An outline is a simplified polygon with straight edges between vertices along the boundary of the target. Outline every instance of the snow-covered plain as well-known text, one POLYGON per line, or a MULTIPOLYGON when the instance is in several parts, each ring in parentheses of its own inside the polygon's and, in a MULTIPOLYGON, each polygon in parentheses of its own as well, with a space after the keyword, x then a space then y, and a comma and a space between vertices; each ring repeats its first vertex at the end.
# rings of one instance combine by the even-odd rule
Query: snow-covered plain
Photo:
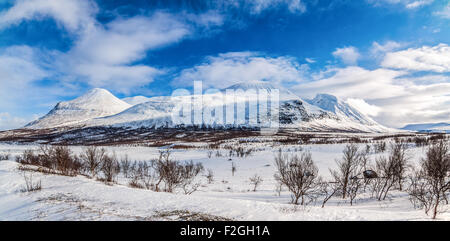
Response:
MULTIPOLYGON (((186 213, 212 216, 220 219, 245 220, 431 220, 422 210, 414 209, 405 192, 393 191, 386 201, 377 201, 371 198, 369 193, 358 197, 355 204, 351 207, 348 200, 334 198, 321 209, 321 198, 305 207, 290 204, 290 194, 284 189, 279 197, 275 190, 276 183, 273 177, 275 171, 273 160, 280 146, 257 143, 247 143, 258 150, 250 156, 242 158, 232 157, 230 161, 226 150, 219 150, 224 156, 216 157, 216 149, 210 159, 205 148, 183 150, 177 149, 172 151, 173 158, 180 161, 189 160, 196 162, 202 162, 206 169, 212 169, 215 175, 213 184, 208 184, 204 175, 197 180, 203 183, 199 190, 191 195, 184 195, 181 190, 173 194, 129 187, 128 182, 124 177, 120 177, 117 184, 109 185, 83 176, 71 177, 44 174, 33 171, 33 179, 42 181, 42 190, 29 193, 19 192, 25 184, 22 172, 18 170, 19 164, 14 161, 14 156, 20 154, 26 149, 37 149, 37 145, 22 145, 0 144, 0 154, 10 154, 10 160, 0 162, 0 220, 183 220, 186 213), (255 174, 260 175, 264 181, 253 193, 249 178, 255 174), (237 171, 232 177, 231 168, 233 162, 237 167, 237 171)), ((310 151, 319 170, 319 174, 325 178, 329 177, 329 168, 335 168, 335 159, 340 158, 345 144, 310 145, 282 146, 285 152, 294 153, 306 150, 310 151)), ((130 160, 146 161, 155 158, 159 155, 160 148, 133 146, 106 147, 110 153, 114 152, 119 158, 128 155, 130 160)), ((411 145, 409 149, 410 160, 414 165, 424 155, 425 149, 411 145)), ((450 220, 450 212, 444 212, 438 216, 438 220, 450 220)), ((70 147, 76 154, 81 151, 82 147, 70 147)), ((379 154, 371 153, 372 163, 379 154)))

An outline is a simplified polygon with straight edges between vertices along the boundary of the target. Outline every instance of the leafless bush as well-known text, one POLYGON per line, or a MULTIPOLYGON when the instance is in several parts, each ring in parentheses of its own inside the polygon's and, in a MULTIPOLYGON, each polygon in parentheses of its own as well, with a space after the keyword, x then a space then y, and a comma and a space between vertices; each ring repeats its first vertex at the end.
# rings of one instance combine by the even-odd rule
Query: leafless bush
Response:
POLYGON ((24 192, 29 192, 38 191, 42 189, 41 181, 35 182, 33 180, 33 175, 31 174, 27 176, 26 173, 23 173, 23 175, 25 182, 25 186, 19 191, 24 192))
POLYGON ((210 184, 214 182, 214 173, 212 169, 208 169, 207 172, 206 179, 207 177, 208 184, 210 184))
POLYGON ((249 178, 250 182, 251 183, 253 187, 253 191, 256 192, 257 188, 263 181, 263 179, 257 174, 256 173, 253 177, 249 178))
POLYGON ((53 160, 56 165, 56 170, 60 171, 63 175, 75 176, 76 175, 80 173, 82 167, 82 163, 79 160, 77 156, 73 155, 72 154, 71 150, 66 146, 54 146, 51 151, 53 160))
POLYGON ((376 143, 374 147, 376 153, 381 153, 385 152, 386 148, 386 142, 382 141, 377 143, 376 143))
POLYGON ((37 155, 34 150, 25 150, 21 156, 16 157, 16 161, 22 164, 28 165, 32 165, 44 167, 54 171, 56 173, 69 176, 74 176, 80 173, 82 169, 82 163, 77 156, 73 155, 70 149, 66 146, 41 146, 37 155))
POLYGON ((376 172, 379 176, 371 181, 372 193, 378 201, 385 200, 389 192, 397 185, 400 190, 402 190, 404 179, 405 181, 405 176, 408 165, 408 159, 405 145, 400 143, 395 143, 390 146, 389 150, 389 154, 388 158, 382 157, 378 158, 376 162, 376 172))
POLYGON ((396 164, 392 158, 381 157, 376 160, 376 171, 380 176, 372 181, 370 184, 372 191, 372 193, 378 201, 385 200, 390 190, 394 187, 397 182, 397 176, 395 175, 396 171, 396 164))
POLYGON ((277 171, 274 176, 276 181, 286 186, 291 193, 291 202, 294 204, 298 204, 300 197, 301 199, 301 205, 305 205, 305 198, 311 198, 318 184, 316 181, 318 177, 318 169, 316 165, 315 165, 309 152, 303 152, 300 156, 296 155, 291 156, 287 155, 283 155, 281 149, 279 153, 275 158, 275 164, 277 171))
POLYGON ((91 146, 83 149, 82 153, 80 154, 80 158, 83 162, 85 166, 85 167, 91 176, 91 177, 95 177, 98 173, 101 167, 102 167, 102 163, 106 155, 106 150, 103 148, 100 149, 95 146, 91 146))
POLYGON ((124 176, 124 177, 128 178, 129 177, 129 173, 131 168, 131 162, 128 157, 128 155, 125 155, 125 157, 121 158, 120 163, 120 169, 124 176))
POLYGON ((232 171, 232 176, 234 176, 234 175, 237 170, 237 168, 234 162, 232 162, 231 173, 232 171))
POLYGON ((181 178, 180 185, 182 188, 185 194, 189 195, 196 191, 200 187, 201 183, 199 182, 195 182, 195 178, 205 169, 201 163, 195 163, 194 165, 193 161, 189 161, 179 166, 179 168, 181 172, 181 178))
POLYGON ((41 161, 39 157, 39 156, 34 154, 34 150, 25 150, 20 156, 16 156, 16 162, 26 165, 41 165, 41 161))
POLYGON ((9 160, 10 156, 9 154, 0 154, 0 161, 2 161, 9 160))
POLYGON ((354 201, 359 193, 361 188, 364 184, 363 179, 356 176, 352 176, 354 177, 351 177, 348 183, 347 191, 347 195, 350 200, 350 205, 353 205, 354 201))
POLYGON ((403 190, 403 183, 405 179, 406 172, 408 165, 408 160, 407 147, 405 144, 399 143, 395 143, 397 144, 391 144, 390 149, 390 157, 389 157, 395 164, 394 174, 395 178, 397 181, 397 183, 399 190, 403 190))
POLYGON ((102 179, 106 182, 112 182, 116 181, 117 175, 119 174, 120 168, 118 160, 117 162, 117 158, 114 153, 113 155, 104 155, 101 165, 100 169, 103 174, 104 179, 102 179))
POLYGON ((324 208, 325 204, 334 196, 339 192, 341 188, 338 182, 320 182, 320 184, 319 189, 321 194, 324 195, 324 199, 321 207, 324 208))
POLYGON ((158 177, 155 186, 155 190, 158 191, 160 190, 159 184, 164 183, 165 185, 165 192, 173 192, 176 187, 182 187, 185 194, 190 194, 198 189, 198 187, 201 185, 193 182, 196 176, 203 171, 203 166, 200 162, 195 164, 191 161, 183 164, 173 160, 170 157, 170 150, 160 152, 160 156, 158 160, 155 160, 154 167, 156 173, 158 177))
POLYGON ((275 187, 275 191, 278 196, 281 196, 281 193, 283 189, 283 184, 278 182, 275 187))
MULTIPOLYGON (((334 180, 334 182, 338 183, 341 188, 342 199, 343 198, 345 199, 348 193, 348 188, 350 179, 357 176, 361 170, 360 159, 358 150, 358 146, 355 144, 347 144, 343 151, 343 156, 342 160, 335 160, 338 167, 337 171, 333 170, 329 170, 334 180)), ((357 184, 353 182, 349 184, 357 184)))
POLYGON ((421 169, 415 172, 414 176, 411 179, 411 184, 409 188, 410 199, 416 206, 424 208, 425 212, 428 214, 431 209, 432 211, 432 218, 435 219, 440 210, 441 205, 448 202, 447 196, 450 189, 450 154, 449 145, 442 141, 429 147, 425 158, 421 160, 421 169))

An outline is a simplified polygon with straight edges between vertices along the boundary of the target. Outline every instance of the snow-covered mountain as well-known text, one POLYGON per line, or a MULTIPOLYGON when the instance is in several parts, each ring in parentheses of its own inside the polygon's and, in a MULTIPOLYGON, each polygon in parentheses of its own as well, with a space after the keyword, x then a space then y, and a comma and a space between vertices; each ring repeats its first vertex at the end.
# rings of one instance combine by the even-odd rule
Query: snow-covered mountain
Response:
POLYGON ((407 125, 401 129, 405 130, 413 131, 426 132, 441 132, 450 133, 450 123, 426 123, 424 124, 413 124, 407 125))
MULTIPOLYGON (((253 108, 262 111, 260 102, 247 96, 236 95, 233 101, 246 106, 245 111, 237 113, 231 117, 226 114, 226 107, 221 106, 225 89, 221 93, 207 94, 200 96, 189 96, 169 97, 165 96, 148 98, 140 96, 119 100, 106 90, 95 89, 72 101, 59 103, 50 113, 35 122, 28 124, 28 128, 48 128, 60 126, 76 126, 83 127, 106 126, 133 128, 157 128, 161 127, 176 128, 181 124, 172 122, 172 115, 175 107, 189 98, 202 100, 203 109, 197 109, 193 104, 193 112, 203 113, 203 121, 201 125, 212 128, 221 127, 231 128, 236 127, 258 127, 267 119, 260 119, 258 123, 254 117, 249 117, 249 109, 253 108), (228 122, 216 122, 220 112, 214 113, 223 109, 222 117, 228 122), (234 118, 232 125, 227 118, 234 118)), ((320 94, 311 100, 303 100, 288 90, 276 87, 266 82, 248 82, 230 86, 227 90, 256 90, 256 92, 273 93, 275 89, 279 90, 279 121, 281 127, 297 128, 306 131, 343 131, 366 132, 389 132, 394 130, 385 127, 366 116, 346 102, 331 95, 320 94)), ((194 119, 193 113, 188 119, 194 119)))
POLYGON ((122 99, 122 101, 123 101, 129 104, 134 106, 135 105, 139 104, 144 103, 150 100, 150 98, 143 96, 135 96, 133 97, 127 97, 122 99))
POLYGON ((26 127, 35 129, 44 128, 48 128, 72 125, 74 125, 96 118, 113 115, 121 112, 131 107, 131 105, 119 99, 105 89, 96 88, 73 100, 59 103, 46 115, 35 121, 29 123, 26 127))

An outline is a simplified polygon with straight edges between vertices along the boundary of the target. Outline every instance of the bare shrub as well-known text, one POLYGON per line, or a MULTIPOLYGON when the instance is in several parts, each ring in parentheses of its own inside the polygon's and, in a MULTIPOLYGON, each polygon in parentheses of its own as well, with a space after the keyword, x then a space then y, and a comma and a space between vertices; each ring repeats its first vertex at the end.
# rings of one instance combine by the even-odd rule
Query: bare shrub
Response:
POLYGON ((324 208, 326 203, 334 196, 339 192, 341 188, 338 182, 320 182, 320 184, 319 189, 321 194, 324 195, 324 199, 321 207, 324 208))
POLYGON ((249 178, 250 182, 251 183, 253 187, 253 191, 256 192, 257 188, 263 181, 263 179, 257 174, 256 173, 253 177, 249 178))
POLYGON ((448 202, 447 198, 448 192, 450 189, 450 154, 449 145, 442 141, 429 147, 425 158, 421 160, 421 167, 419 171, 416 171, 414 175, 411 179, 411 184, 409 188, 410 200, 417 206, 423 208, 427 215, 431 209, 432 211, 432 218, 435 219, 440 210, 440 206, 448 202))
POLYGON ((60 171, 63 175, 74 176, 80 173, 80 171, 82 167, 82 165, 77 156, 73 155, 72 154, 71 150, 66 146, 56 146, 51 149, 51 150, 53 161, 54 162, 56 166, 56 170, 60 171))
POLYGON ((214 181, 214 173, 212 169, 208 169, 207 172, 206 179, 207 177, 208 184, 212 184, 214 181))
POLYGON ((26 173, 23 173, 23 175, 25 182, 25 186, 19 191, 24 192, 31 192, 38 191, 42 189, 41 180, 37 181, 39 182, 34 182, 33 179, 33 174, 31 174, 27 176, 26 173))
POLYGON ((395 175, 396 171, 396 166, 395 159, 383 157, 381 157, 376 160, 376 171, 380 176, 372 181, 370 184, 372 191, 372 193, 378 201, 385 200, 390 190, 394 187, 397 182, 397 176, 395 175))
POLYGON ((24 150, 24 151, 21 156, 16 156, 16 162, 26 165, 41 165, 41 162, 39 156, 34 154, 34 150, 30 150, 32 149, 28 150, 24 150))
POLYGON ((0 154, 0 161, 2 161, 9 160, 10 156, 9 154, 0 154))
POLYGON ((116 181, 117 175, 119 174, 120 168, 118 160, 117 162, 117 158, 114 153, 113 155, 104 155, 100 169, 103 175, 105 183, 106 182, 112 182, 116 181))
POLYGON ((374 147, 376 153, 381 153, 385 152, 386 148, 386 142, 382 141, 377 143, 376 143, 374 147))
POLYGON ((128 155, 125 155, 125 157, 121 158, 120 163, 120 169, 124 176, 124 177, 128 178, 130 173, 131 166, 131 162, 128 157, 128 155))
POLYGON ((200 182, 195 182, 195 178, 205 169, 201 163, 195 163, 194 165, 193 161, 189 161, 179 166, 179 168, 181 172, 181 178, 180 185, 182 188, 185 194, 189 195, 196 191, 197 191, 201 184, 200 182))
POLYGON ((25 150, 21 156, 16 157, 16 161, 22 164, 39 166, 47 168, 58 174, 70 176, 74 176, 80 173, 82 169, 82 163, 77 156, 73 155, 70 149, 66 146, 41 146, 39 150, 41 152, 37 154, 32 150, 25 150))
POLYGON ((155 171, 157 175, 157 181, 155 185, 155 190, 158 191, 160 190, 159 184, 164 183, 165 185, 165 192, 173 192, 176 187, 182 187, 185 194, 190 194, 197 190, 200 185, 199 183, 195 183, 193 182, 196 176, 203 171, 203 166, 200 162, 195 164, 191 161, 183 164, 173 160, 170 157, 170 150, 160 152, 160 156, 158 160, 155 160, 154 165, 155 171))
POLYGON ((341 188, 342 199, 343 198, 345 199, 348 193, 347 189, 349 184, 350 178, 357 176, 360 172, 360 168, 361 168, 359 155, 358 150, 358 146, 355 144, 347 144, 343 151, 343 158, 340 160, 335 160, 338 167, 338 171, 330 170, 331 175, 334 179, 334 181, 338 183, 341 188))
POLYGON ((95 177, 98 173, 101 167, 103 161, 106 155, 106 150, 103 148, 99 149, 99 148, 95 146, 91 146, 83 149, 82 153, 80 154, 80 158, 83 162, 85 166, 85 167, 91 176, 91 177, 95 177))
POLYGON ((353 205, 354 201, 356 198, 361 188, 364 184, 363 179, 356 176, 352 176, 349 181, 348 183, 347 190, 347 195, 350 200, 350 205, 353 205))
POLYGON ((275 157, 275 164, 277 171, 274 176, 276 181, 286 186, 291 193, 291 202, 294 204, 298 204, 300 197, 301 199, 301 205, 306 205, 305 198, 311 198, 318 184, 316 181, 318 177, 318 169, 316 165, 315 165, 309 152, 303 152, 300 156, 296 155, 291 156, 287 155, 283 155, 280 149, 278 156, 275 157))
POLYGON ((232 162, 231 173, 232 171, 232 176, 234 176, 234 175, 237 170, 237 168, 234 162, 232 162))
POLYGON ((404 180, 405 180, 406 171, 408 166, 408 159, 406 150, 406 145, 399 143, 395 143, 390 146, 389 150, 389 154, 388 158, 382 157, 378 158, 376 162, 376 169, 375 173, 380 176, 372 181, 371 182, 372 190, 372 194, 375 195, 376 199, 380 201, 385 200, 389 192, 397 185, 400 190, 402 190, 404 180))

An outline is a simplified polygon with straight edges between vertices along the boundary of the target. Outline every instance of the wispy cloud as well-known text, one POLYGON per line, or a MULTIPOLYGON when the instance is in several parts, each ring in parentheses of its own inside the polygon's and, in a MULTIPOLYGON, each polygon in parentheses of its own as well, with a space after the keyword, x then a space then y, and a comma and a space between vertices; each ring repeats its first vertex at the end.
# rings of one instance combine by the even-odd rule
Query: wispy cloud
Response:
POLYGON ((395 5, 401 6, 407 9, 416 9, 430 4, 434 2, 434 0, 368 0, 366 1, 375 6, 397 6, 395 5))
POLYGON ((94 16, 98 11, 96 4, 90 0, 60 0, 56 1, 52 0, 17 0, 11 8, 0 13, 0 28, 4 28, 28 20, 38 20, 47 17, 53 18, 67 29, 71 31, 77 31, 90 25, 94 22, 94 16))
POLYGON ((406 46, 406 45, 407 44, 394 41, 386 41, 385 43, 381 44, 375 41, 376 42, 373 42, 371 47, 370 49, 370 53, 375 57, 386 54, 387 52, 391 52, 395 50, 397 50, 406 46))
POLYGON ((401 69, 415 71, 430 71, 443 73, 444 72, 450 72, 450 47, 446 44, 440 44, 435 46, 425 46, 418 48, 412 48, 405 50, 394 52, 387 53, 381 65, 386 68, 401 69))
POLYGON ((11 116, 11 114, 6 112, 2 112, 1 114, 0 112, 0 130, 5 130, 17 128, 22 126, 26 124, 27 122, 28 121, 24 119, 19 117, 15 117, 11 116))
POLYGON ((434 14, 442 18, 446 19, 450 19, 450 3, 448 3, 442 10, 434 12, 434 14))
POLYGON ((253 52, 232 52, 230 53, 220 54, 217 56, 210 56, 206 58, 205 62, 194 67, 183 70, 180 75, 171 83, 176 86, 190 86, 194 80, 199 80, 203 81, 206 87, 224 88, 236 83, 251 81, 268 81, 279 84, 283 82, 296 82, 302 79, 302 76, 308 68, 307 65, 300 65, 293 59, 289 57, 269 57, 253 52))
POLYGON ((345 64, 350 65, 356 65, 358 60, 360 57, 360 55, 357 48, 350 46, 351 47, 338 48, 332 53, 334 57, 341 59, 345 64))

